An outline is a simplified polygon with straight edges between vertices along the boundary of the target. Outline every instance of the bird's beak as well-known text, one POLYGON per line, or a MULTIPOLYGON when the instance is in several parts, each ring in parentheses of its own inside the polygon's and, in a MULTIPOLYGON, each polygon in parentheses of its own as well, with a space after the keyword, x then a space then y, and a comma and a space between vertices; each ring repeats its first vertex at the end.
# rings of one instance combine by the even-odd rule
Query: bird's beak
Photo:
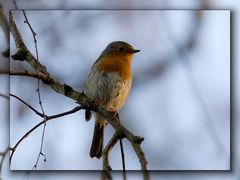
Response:
POLYGON ((135 49, 131 52, 134 53, 140 52, 140 50, 136 49, 135 49))

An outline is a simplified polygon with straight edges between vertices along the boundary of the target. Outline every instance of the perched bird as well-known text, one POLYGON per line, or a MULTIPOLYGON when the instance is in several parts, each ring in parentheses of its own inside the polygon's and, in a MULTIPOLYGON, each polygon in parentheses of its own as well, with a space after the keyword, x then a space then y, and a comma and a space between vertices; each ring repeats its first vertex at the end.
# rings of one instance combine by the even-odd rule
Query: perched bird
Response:
MULTIPOLYGON (((85 94, 90 98, 98 105, 100 105, 110 111, 116 112, 122 108, 127 98, 131 88, 132 79, 131 72, 131 63, 133 58, 133 54, 141 51, 135 49, 129 44, 125 42, 121 41, 114 41, 107 46, 93 65, 88 76, 86 83, 85 94)), ((107 121, 98 114, 94 112, 95 124, 93 136, 92 143, 90 151, 90 157, 95 157, 99 158, 101 157, 103 142, 104 128, 107 124, 107 121)), ((91 117, 91 112, 86 109, 85 114, 86 120, 89 120, 91 117)))

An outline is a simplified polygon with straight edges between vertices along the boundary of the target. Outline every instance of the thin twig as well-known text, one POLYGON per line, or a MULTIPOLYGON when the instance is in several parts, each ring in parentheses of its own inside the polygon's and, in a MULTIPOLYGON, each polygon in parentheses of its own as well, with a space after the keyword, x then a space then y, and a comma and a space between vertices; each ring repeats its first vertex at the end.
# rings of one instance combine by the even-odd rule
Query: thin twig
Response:
POLYGON ((77 107, 76 107, 69 111, 62 113, 50 116, 46 116, 47 118, 47 120, 44 120, 39 123, 32 128, 20 138, 20 140, 12 147, 14 148, 10 148, 11 153, 10 156, 10 163, 11 165, 12 158, 14 153, 21 142, 26 138, 35 130, 39 127, 46 122, 51 121, 49 120, 53 120, 66 115, 74 113, 82 109, 84 109, 83 107, 79 106, 77 107))
POLYGON ((31 25, 25 12, 25 10, 21 10, 23 11, 23 16, 24 14, 25 19, 24 23, 26 23, 30 29, 34 40, 35 48, 36 58, 39 62, 38 49, 36 36, 37 35, 35 31, 33 29, 31 25))
MULTIPOLYGON (((40 84, 40 79, 38 79, 37 82, 37 88, 36 92, 37 90, 39 104, 43 115, 44 115, 44 121, 45 121, 42 133, 42 135, 40 149, 35 165, 34 164, 33 169, 35 169, 36 171, 38 163, 41 156, 45 157, 44 158, 44 162, 46 161, 46 157, 44 153, 43 152, 43 145, 45 133, 46 127, 46 119, 44 109, 42 103, 41 97, 40 84)), ((32 27, 24 10, 22 10, 23 12, 23 16, 24 14, 25 19, 24 23, 26 23, 30 29, 34 40, 35 49, 36 57, 37 61, 39 61, 38 48, 36 36, 36 32, 34 31, 32 27)))
POLYGON ((0 97, 2 97, 8 100, 10 99, 9 96, 4 94, 0 93, 0 97))
MULTIPOLYGON (((91 110, 94 111, 99 114, 117 131, 117 130, 121 132, 130 142, 137 156, 141 166, 141 170, 147 170, 147 161, 144 153, 140 145, 144 138, 137 136, 133 134, 120 123, 120 119, 111 112, 106 110, 104 107, 93 104, 91 99, 89 98, 82 91, 81 93, 75 90, 67 84, 63 84, 57 81, 56 79, 52 78, 52 82, 48 84, 47 85, 53 89, 55 91, 64 95, 65 96, 77 101, 82 106, 91 110)), ((14 20, 12 12, 10 12, 10 29, 14 39, 16 45, 18 50, 17 54, 16 52, 15 60, 19 60, 17 58, 18 53, 23 53, 24 57, 24 61, 26 61, 36 72, 40 71, 44 73, 50 75, 48 76, 53 77, 46 69, 31 53, 27 48, 18 29, 14 20)))
POLYGON ((42 104, 40 89, 40 79, 38 79, 37 82, 37 87, 38 85, 36 92, 37 90, 39 104, 43 115, 44 117, 43 121, 44 121, 43 131, 42 132, 41 143, 39 152, 36 162, 33 167, 34 170, 38 169, 37 168, 38 163, 41 156, 45 157, 44 158, 44 162, 46 162, 46 157, 44 153, 43 152, 43 145, 45 133, 46 127, 46 119, 47 121, 45 114, 42 104))
POLYGON ((40 150, 35 163, 32 169, 32 170, 36 170, 37 168, 37 166, 41 156, 45 157, 44 158, 44 162, 46 162, 46 155, 42 152, 43 148, 44 136, 45 136, 46 122, 46 116, 43 121, 44 122, 43 127, 42 135, 41 140, 40 150))
POLYGON ((103 159, 103 170, 101 179, 104 180, 112 179, 112 177, 109 171, 109 170, 113 170, 112 169, 109 163, 109 154, 111 150, 117 142, 118 140, 119 135, 119 131, 115 131, 114 135, 112 137, 109 141, 107 145, 104 149, 102 153, 103 159))
MULTIPOLYGON (((85 108, 84 106, 78 106, 76 107, 71 110, 61 113, 54 115, 49 116, 45 115, 45 116, 48 120, 57 118, 70 114, 74 113, 82 109, 86 109, 85 108)), ((30 105, 28 103, 17 96, 13 94, 11 94, 9 95, 19 100, 20 101, 28 107, 38 115, 43 118, 44 116, 43 114, 38 111, 30 105)))
POLYGON ((115 144, 117 143, 119 134, 118 133, 116 130, 114 134, 112 137, 105 148, 104 149, 102 155, 103 153, 103 170, 110 170, 112 169, 110 165, 109 164, 109 153, 115 144))
POLYGON ((27 106, 32 110, 38 115, 43 118, 44 118, 44 114, 41 113, 34 108, 23 100, 17 96, 13 94, 11 94, 9 95, 17 99, 27 106))
POLYGON ((123 171, 122 169, 123 177, 123 179, 126 180, 126 173, 125 169, 126 171, 125 166, 125 158, 124 151, 123 147, 122 138, 120 138, 120 147, 121 153, 122 163, 122 167, 123 171))
MULTIPOLYGON (((27 106, 28 107, 38 115, 41 117, 45 117, 45 119, 36 125, 32 128, 20 138, 20 140, 12 147, 14 148, 10 148, 11 152, 10 157, 10 163, 11 165, 12 158, 14 153, 21 142, 26 138, 35 130, 43 124, 47 123, 46 122, 60 117, 74 113, 80 110, 84 109, 84 107, 80 106, 78 106, 74 108, 71 110, 61 113, 54 115, 48 116, 41 113, 34 108, 26 102, 20 98, 12 94, 9 95, 17 99, 27 106)), ((40 154, 43 155, 44 157, 44 154, 40 154)))
MULTIPOLYGON (((50 115, 52 116, 45 115, 47 119, 48 120, 57 118, 70 114, 74 113, 80 110, 85 109, 85 107, 83 106, 78 106, 76 107, 71 110, 61 113, 54 115, 50 115)), ((17 99, 27 106, 28 107, 38 115, 43 118, 44 116, 43 114, 38 111, 30 105, 28 103, 17 96, 13 94, 11 94, 9 95, 17 99)))
POLYGON ((121 137, 120 140, 120 148, 121 152, 122 164, 123 171, 125 171, 125 159, 123 145, 121 137))

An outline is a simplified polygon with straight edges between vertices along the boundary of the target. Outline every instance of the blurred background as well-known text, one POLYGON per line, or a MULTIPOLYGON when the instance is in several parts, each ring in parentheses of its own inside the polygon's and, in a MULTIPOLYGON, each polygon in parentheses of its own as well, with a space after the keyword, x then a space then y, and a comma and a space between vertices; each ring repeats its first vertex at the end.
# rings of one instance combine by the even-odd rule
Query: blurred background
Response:
MULTIPOLYGON (((60 81, 68 84, 81 92, 84 87, 84 83, 92 64, 109 42, 116 40, 127 41, 137 49, 141 49, 141 53, 136 54, 132 65, 133 73, 133 87, 125 107, 120 112, 121 121, 130 131, 145 138, 142 146, 149 163, 149 169, 154 170, 230 170, 230 11, 225 10, 203 11, 184 10, 124 11, 115 11, 111 10, 103 11, 94 10, 74 11, 39 11, 26 11, 28 18, 37 34, 40 61, 47 67, 49 72, 60 81)), ((89 151, 94 123, 93 119, 87 124, 84 120, 84 112, 78 112, 47 124, 43 152, 47 158, 46 163, 40 158, 39 169, 44 170, 71 170, 102 169, 102 161, 89 158, 89 151)), ((14 145, 24 133, 42 120, 17 100, 11 98, 10 105, 11 116, 10 133, 10 146, 14 145)), ((40 146, 42 129, 40 128, 26 139, 18 148, 13 157, 11 169, 20 170, 32 169, 37 157, 40 146)), ((57 94, 43 84, 41 90, 43 104, 46 114, 51 115, 68 110, 76 106, 72 100, 57 94)), ((40 110, 36 93, 37 83, 36 79, 11 77, 11 93, 16 94, 36 108, 40 110)), ((30 31, 24 21, 22 12, 14 11, 14 17, 29 49, 34 52, 34 45, 30 31)), ((126 169, 140 169, 139 163, 128 141, 124 139, 124 145, 126 160, 126 169)), ((121 169, 120 145, 116 145, 110 156, 110 162, 113 169, 121 169)), ((8 135, 8 124, 7 101, 1 97, 1 107, 6 107, 3 111, 3 119, 1 132, 8 135)), ((12 62, 10 67, 14 70, 30 69, 26 63, 12 62)), ((109 125, 105 134, 105 144, 109 139, 114 131, 109 125)), ((8 141, 1 135, 1 141, 0 150, 4 150, 8 141)), ((199 1, 193 7, 214 5, 199 1)), ((10 45, 12 54, 16 52, 14 43, 11 37, 10 45)), ((5 86, 1 86, 1 94, 7 94, 9 89, 5 86)), ((163 3, 162 8, 172 5, 176 7, 177 3, 163 3)), ((7 76, 2 75, 1 84, 9 80, 7 76)), ((30 2, 23 7, 36 9, 30 2)), ((6 59, 3 59, 1 67, 7 66, 6 59)), ((39 8, 44 8, 44 1, 40 1, 39 8)), ((156 178, 157 174, 152 174, 152 178, 156 178)), ((49 179, 49 172, 44 177, 49 179)), ((1 31, 2 40, 5 34, 1 31)), ((125 5, 131 7, 126 0, 125 5)), ((95 176, 84 174, 90 178, 95 176)), ((1 47, 4 51, 7 47, 1 47)), ((238 64, 234 63, 234 67, 238 64)))
MULTIPOLYGON (((130 130, 136 134, 143 136, 145 140, 142 146, 149 162, 149 169, 159 170, 220 169, 229 169, 230 161, 230 52, 230 12, 222 10, 216 11, 149 11, 145 10, 107 11, 86 10, 82 11, 45 11, 34 10, 25 12, 37 34, 40 61, 46 66, 49 72, 61 82, 71 85, 74 89, 83 90, 85 81, 91 66, 109 42, 117 40, 127 41, 142 52, 136 54, 132 66, 134 76, 133 81, 133 88, 125 107, 120 112, 121 122, 130 130), (190 52, 191 48, 195 49, 190 52)), ((44 144, 44 153, 47 157, 47 163, 42 162, 43 169, 102 169, 102 162, 88 157, 94 124, 94 119, 89 123, 84 122, 84 115, 83 111, 47 124, 46 134, 44 144)), ((10 142, 11 148, 26 131, 32 127, 42 119, 29 110, 23 103, 11 98, 10 103, 10 142)), ((11 169, 31 169, 41 142, 41 127, 20 145, 12 162, 11 169)), ((18 77, 10 77, 10 92, 20 97, 40 110, 36 91, 37 85, 37 79, 18 77)), ((76 105, 74 101, 54 92, 46 86, 42 85, 41 91, 43 106, 46 114, 55 114, 69 110, 76 105)), ((25 23, 22 11, 16 11, 14 15, 20 30, 29 48, 34 52, 34 46, 31 33, 25 23)), ((126 169, 139 169, 139 163, 129 143, 125 139, 126 169)), ((116 146, 111 155, 112 169, 121 169, 119 146, 116 146)), ((11 70, 22 71, 29 68, 29 64, 11 61, 11 70)), ((106 132, 106 141, 114 133, 110 126, 106 132)), ((11 55, 16 51, 12 37, 10 43, 11 55)))

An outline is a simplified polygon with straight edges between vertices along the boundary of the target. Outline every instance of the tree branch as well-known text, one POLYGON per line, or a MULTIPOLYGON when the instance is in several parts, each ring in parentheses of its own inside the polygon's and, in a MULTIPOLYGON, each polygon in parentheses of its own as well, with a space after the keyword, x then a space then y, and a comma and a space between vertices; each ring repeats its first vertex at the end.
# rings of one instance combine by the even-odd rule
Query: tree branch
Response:
POLYGON ((125 168, 125 158, 123 146, 122 140, 120 137, 120 147, 121 153, 122 163, 123 171, 127 170, 125 168))
POLYGON ((38 115, 43 118, 44 118, 44 114, 41 113, 34 108, 23 100, 17 96, 12 94, 9 95, 19 100, 20 101, 28 107, 38 115))
POLYGON ((121 124, 119 118, 115 116, 114 115, 113 113, 108 111, 104 108, 103 107, 94 105, 90 99, 82 92, 80 93, 76 91, 71 87, 65 84, 62 84, 55 79, 53 77, 47 70, 45 66, 44 66, 38 61, 36 59, 27 48, 19 31, 18 30, 14 20, 12 12, 10 12, 10 30, 12 34, 17 48, 17 53, 11 57, 16 60, 21 60, 21 61, 25 60, 36 72, 40 72, 51 78, 52 81, 46 84, 49 86, 55 91, 64 95, 72 99, 77 101, 80 105, 84 107, 94 111, 101 115, 115 130, 116 132, 117 128, 130 142, 139 160, 141 167, 142 170, 147 170, 147 161, 145 157, 145 155, 140 146, 141 142, 145 139, 144 138, 137 136, 134 135, 127 129, 121 124))
POLYGON ((41 71, 37 72, 31 72, 27 71, 19 72, 10 71, 9 74, 13 76, 23 76, 35 78, 42 80, 43 82, 47 84, 52 82, 52 78, 53 77, 49 76, 49 74, 42 73, 41 71))
POLYGON ((9 27, 7 19, 4 14, 3 8, 1 3, 0 5, 0 27, 1 25, 5 36, 5 37, 7 44, 7 49, 3 52, 2 53, 3 56, 5 57, 9 57, 9 53, 10 51, 9 44, 8 39, 9 41, 9 27))
POLYGON ((11 153, 10 156, 10 163, 11 165, 12 158, 14 153, 21 142, 26 138, 35 130, 43 124, 47 123, 46 122, 60 117, 74 113, 80 110, 84 109, 84 107, 80 106, 78 106, 74 108, 71 110, 67 111, 63 113, 55 114, 57 115, 48 116, 42 113, 41 113, 34 108, 26 102, 20 98, 12 94, 9 95, 17 99, 23 103, 25 105, 35 112, 39 116, 44 118, 44 120, 39 123, 32 128, 20 138, 20 140, 12 147, 14 148, 10 148, 11 153))
MULTIPOLYGON (((42 103, 40 89, 40 79, 37 79, 37 89, 36 91, 38 95, 38 99, 41 110, 43 115, 44 115, 44 119, 45 121, 42 133, 42 135, 40 149, 36 162, 33 168, 33 169, 37 169, 37 167, 39 160, 42 154, 43 157, 44 155, 44 161, 46 161, 46 157, 43 153, 42 151, 43 147, 43 143, 45 134, 46 125, 46 121, 44 109, 42 103)), ((32 34, 34 41, 36 56, 36 60, 39 61, 38 48, 37 43, 36 34, 32 27, 24 10, 21 11, 23 11, 24 19, 25 17, 24 24, 25 22, 28 26, 32 34)))
POLYGON ((9 96, 4 94, 0 93, 0 97, 2 97, 8 100, 9 100, 9 96))
POLYGON ((112 169, 109 163, 109 154, 114 145, 117 143, 119 135, 119 132, 117 131, 115 131, 114 135, 112 137, 105 148, 104 147, 103 154, 103 170, 112 170, 112 169))

